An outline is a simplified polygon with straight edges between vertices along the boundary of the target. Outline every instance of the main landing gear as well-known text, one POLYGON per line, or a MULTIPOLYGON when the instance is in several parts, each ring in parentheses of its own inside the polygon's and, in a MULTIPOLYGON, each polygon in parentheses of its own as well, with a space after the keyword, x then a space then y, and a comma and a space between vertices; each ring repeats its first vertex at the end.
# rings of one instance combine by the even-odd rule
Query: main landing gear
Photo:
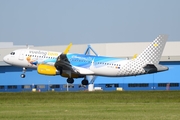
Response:
POLYGON ((73 84, 74 83, 74 79, 72 78, 68 78, 67 81, 67 83, 73 84))
POLYGON ((89 83, 87 79, 83 79, 81 82, 82 85, 88 85, 89 83))
MULTIPOLYGON (((82 85, 88 85, 89 83, 87 79, 85 77, 81 82, 82 85)), ((67 81, 67 83, 72 84, 74 83, 74 79, 72 78, 68 78, 67 81)))
POLYGON ((23 72, 20 76, 22 77, 20 78, 25 78, 25 75, 26 69, 27 68, 23 67, 23 72))

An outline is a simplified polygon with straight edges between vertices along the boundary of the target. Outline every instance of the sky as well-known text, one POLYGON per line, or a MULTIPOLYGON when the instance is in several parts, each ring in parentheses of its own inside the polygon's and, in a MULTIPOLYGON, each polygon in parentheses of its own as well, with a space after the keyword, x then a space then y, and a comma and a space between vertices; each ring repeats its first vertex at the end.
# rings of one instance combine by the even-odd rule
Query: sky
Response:
POLYGON ((153 40, 160 34, 165 34, 169 35, 169 41, 180 41, 180 0, 0 0, 0 42, 12 42, 16 45, 31 45, 38 46, 65 45, 71 42, 74 44, 81 44, 104 43, 137 42, 149 42, 153 40))

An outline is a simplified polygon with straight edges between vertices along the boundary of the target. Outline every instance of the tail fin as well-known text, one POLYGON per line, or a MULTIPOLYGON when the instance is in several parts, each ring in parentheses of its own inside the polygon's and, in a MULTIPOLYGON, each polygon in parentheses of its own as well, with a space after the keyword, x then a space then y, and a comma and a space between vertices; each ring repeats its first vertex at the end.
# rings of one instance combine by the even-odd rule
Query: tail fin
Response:
POLYGON ((167 35, 160 35, 144 50, 136 59, 136 60, 141 61, 144 63, 144 62, 147 63, 154 64, 158 64, 159 62, 164 48, 168 37, 167 35))

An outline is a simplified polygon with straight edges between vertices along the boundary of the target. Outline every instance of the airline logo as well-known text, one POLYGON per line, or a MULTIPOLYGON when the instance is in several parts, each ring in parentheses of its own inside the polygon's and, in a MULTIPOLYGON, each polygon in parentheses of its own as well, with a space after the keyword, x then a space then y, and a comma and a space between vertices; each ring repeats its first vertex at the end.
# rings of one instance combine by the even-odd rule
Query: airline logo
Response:
POLYGON ((30 50, 29 53, 30 54, 40 55, 45 56, 50 56, 54 57, 60 55, 56 52, 49 52, 37 50, 30 50))

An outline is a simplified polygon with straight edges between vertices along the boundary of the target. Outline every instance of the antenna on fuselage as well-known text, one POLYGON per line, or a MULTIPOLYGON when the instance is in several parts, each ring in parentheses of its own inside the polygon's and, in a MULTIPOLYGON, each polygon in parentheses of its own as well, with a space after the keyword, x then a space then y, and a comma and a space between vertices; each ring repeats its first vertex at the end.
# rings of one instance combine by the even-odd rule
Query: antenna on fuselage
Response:
POLYGON ((26 48, 29 49, 29 45, 27 44, 26 43, 26 48))

